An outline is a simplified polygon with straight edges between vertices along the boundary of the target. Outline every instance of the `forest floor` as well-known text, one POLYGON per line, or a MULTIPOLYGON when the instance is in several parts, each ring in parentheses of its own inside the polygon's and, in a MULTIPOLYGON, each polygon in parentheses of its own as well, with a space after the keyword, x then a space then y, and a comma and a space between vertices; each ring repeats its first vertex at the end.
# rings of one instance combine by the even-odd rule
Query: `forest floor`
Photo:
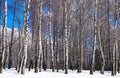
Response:
POLYGON ((51 72, 50 68, 49 70, 48 68, 47 71, 43 71, 38 73, 34 73, 34 70, 29 71, 26 69, 25 75, 21 75, 17 73, 15 69, 7 69, 3 71, 3 74, 0 74, 0 78, 120 78, 120 74, 118 74, 115 76, 111 76, 111 72, 109 71, 105 71, 105 74, 103 75, 99 73, 101 72, 97 71, 93 74, 95 75, 90 75, 89 72, 89 70, 83 70, 82 73, 76 73, 78 72, 74 70, 74 71, 69 70, 69 73, 68 74, 64 74, 64 71, 60 70, 59 72, 51 72))

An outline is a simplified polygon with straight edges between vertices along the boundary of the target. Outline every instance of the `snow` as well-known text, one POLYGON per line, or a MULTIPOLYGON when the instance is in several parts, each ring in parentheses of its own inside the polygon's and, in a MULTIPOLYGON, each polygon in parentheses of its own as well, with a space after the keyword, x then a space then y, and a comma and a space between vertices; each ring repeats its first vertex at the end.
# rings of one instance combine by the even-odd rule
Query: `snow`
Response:
POLYGON ((97 71, 93 74, 95 75, 90 75, 89 72, 89 70, 83 70, 82 73, 76 73, 78 72, 74 70, 74 71, 69 70, 69 73, 68 74, 64 74, 64 71, 60 70, 59 72, 51 72, 51 71, 49 68, 47 71, 43 71, 38 73, 34 73, 34 70, 28 71, 28 69, 26 69, 26 71, 25 75, 21 75, 17 73, 15 69, 10 69, 8 70, 9 69, 5 70, 4 69, 3 74, 0 74, 0 78, 120 78, 120 74, 118 74, 115 76, 111 76, 111 72, 109 71, 105 71, 105 74, 103 75, 98 72, 100 71, 97 71))

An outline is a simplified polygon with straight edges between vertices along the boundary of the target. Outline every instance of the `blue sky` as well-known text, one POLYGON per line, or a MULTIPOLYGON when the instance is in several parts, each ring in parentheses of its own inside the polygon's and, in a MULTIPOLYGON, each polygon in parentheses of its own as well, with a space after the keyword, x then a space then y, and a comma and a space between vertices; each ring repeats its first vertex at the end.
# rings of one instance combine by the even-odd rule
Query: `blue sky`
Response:
MULTIPOLYGON (((13 19, 14 9, 14 1, 16 0, 7 0, 8 2, 8 8, 7 21, 8 27, 11 28, 12 26, 13 19)), ((23 22, 24 18, 24 4, 22 3, 20 3, 20 25, 23 26, 24 20, 23 22)), ((18 26, 18 20, 17 22, 18 18, 17 19, 18 15, 18 10, 16 10, 16 17, 15 15, 16 19, 15 17, 14 27, 17 28, 18 26)), ((110 16, 110 21, 112 21, 112 26, 114 26, 115 19, 114 16, 110 16)), ((43 7, 44 12, 48 12, 49 8, 46 6, 43 7)), ((119 18, 118 25, 120 25, 120 20, 119 18)), ((16 6, 16 9, 18 9, 18 3, 16 6)))
POLYGON ((8 9, 7 19, 8 27, 12 27, 11 24, 12 26, 13 14, 14 2, 13 0, 8 0, 8 6, 9 4, 8 9))
MULTIPOLYGON (((14 1, 16 0, 7 0, 8 2, 8 13, 7 17, 8 15, 7 20, 8 24, 7 22, 9 28, 13 27, 12 26, 13 17, 14 11, 14 1)), ((20 23, 22 27, 24 22, 24 20, 23 22, 24 18, 24 4, 22 3, 20 3, 20 21, 21 19, 20 23)), ((17 18, 18 20, 17 16, 18 18, 18 11, 16 11, 16 20, 15 18, 16 21, 14 23, 14 27, 17 28, 18 27, 18 23, 17 18)), ((44 13, 48 12, 49 8, 46 6, 43 7, 44 13)), ((16 9, 18 9, 18 3, 16 6, 16 9)))
MULTIPOLYGON (((8 24, 7 22, 9 28, 13 27, 12 26, 13 19, 14 9, 14 1, 16 0, 8 0, 8 11, 7 20, 8 24)), ((21 27, 23 25, 24 13, 24 8, 23 4, 20 4, 20 19, 21 27)), ((18 15, 18 11, 16 9, 16 15, 15 18, 14 27, 17 28, 18 26, 18 22, 17 21, 18 17, 17 19, 18 15)), ((17 9, 18 9, 18 5, 17 3, 16 8, 17 9)))

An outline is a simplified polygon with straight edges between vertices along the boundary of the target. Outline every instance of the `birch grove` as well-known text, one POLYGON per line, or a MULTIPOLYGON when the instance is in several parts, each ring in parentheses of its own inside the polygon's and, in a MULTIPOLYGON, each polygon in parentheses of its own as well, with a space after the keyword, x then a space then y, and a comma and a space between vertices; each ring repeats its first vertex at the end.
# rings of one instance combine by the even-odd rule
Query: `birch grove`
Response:
POLYGON ((12 0, 13 4, 7 0, 0 0, 0 73, 2 73, 4 69, 16 68, 17 73, 25 74, 25 69, 28 69, 29 71, 34 70, 35 73, 46 71, 47 69, 51 69, 52 72, 58 72, 61 70, 68 74, 70 69, 71 71, 77 70, 77 73, 82 73, 82 70, 89 70, 92 76, 96 70, 103 74, 104 74, 104 71, 111 71, 111 75, 113 76, 120 73, 120 34, 119 36, 120 30, 120 0, 12 0))

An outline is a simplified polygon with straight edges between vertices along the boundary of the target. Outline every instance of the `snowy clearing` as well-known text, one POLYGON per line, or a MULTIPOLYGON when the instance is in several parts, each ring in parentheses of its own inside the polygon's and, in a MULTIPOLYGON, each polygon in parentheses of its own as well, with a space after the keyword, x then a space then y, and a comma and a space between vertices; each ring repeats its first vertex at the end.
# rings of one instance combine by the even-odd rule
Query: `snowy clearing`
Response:
POLYGON ((118 74, 115 76, 111 76, 111 72, 109 71, 105 71, 105 74, 103 75, 100 74, 99 71, 97 71, 93 74, 95 75, 90 75, 89 72, 89 70, 83 70, 82 73, 77 73, 77 71, 73 71, 69 70, 69 74, 64 74, 64 71, 60 70, 59 72, 51 72, 51 71, 49 68, 47 71, 43 71, 38 73, 34 73, 34 70, 28 71, 26 68, 26 72, 25 75, 21 75, 17 73, 15 69, 11 69, 9 70, 5 70, 4 69, 3 74, 0 74, 0 78, 120 78, 120 74, 118 74))

